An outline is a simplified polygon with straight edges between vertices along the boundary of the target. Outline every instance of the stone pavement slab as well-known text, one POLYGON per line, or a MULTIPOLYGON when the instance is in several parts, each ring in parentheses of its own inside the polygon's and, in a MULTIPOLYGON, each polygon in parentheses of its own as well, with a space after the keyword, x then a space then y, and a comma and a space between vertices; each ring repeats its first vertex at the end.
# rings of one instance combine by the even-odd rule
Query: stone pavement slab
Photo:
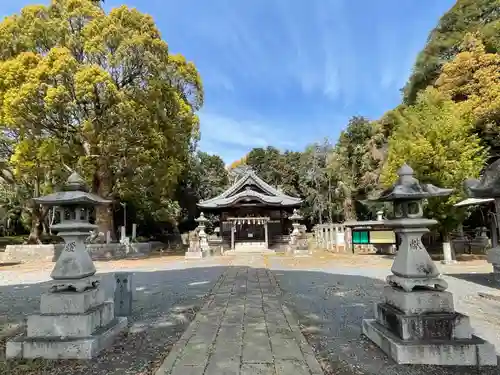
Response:
POLYGON ((179 341, 174 346, 158 371, 156 375, 274 375, 319 375, 324 373, 317 361, 311 348, 301 333, 297 323, 288 310, 281 302, 281 293, 272 272, 265 268, 253 268, 245 266, 229 268, 214 288, 210 297, 179 341))

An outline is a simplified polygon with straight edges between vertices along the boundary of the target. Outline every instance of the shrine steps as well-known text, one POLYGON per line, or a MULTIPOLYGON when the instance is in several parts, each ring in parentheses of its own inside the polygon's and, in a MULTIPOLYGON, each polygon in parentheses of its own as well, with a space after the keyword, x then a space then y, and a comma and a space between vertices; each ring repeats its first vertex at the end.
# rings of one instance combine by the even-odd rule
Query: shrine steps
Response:
POLYGON ((236 247, 236 248, 232 250, 224 251, 224 255, 229 255, 229 256, 233 255, 237 256, 238 255, 244 255, 267 254, 275 254, 275 252, 276 251, 261 247, 248 247, 244 246, 246 247, 236 247))

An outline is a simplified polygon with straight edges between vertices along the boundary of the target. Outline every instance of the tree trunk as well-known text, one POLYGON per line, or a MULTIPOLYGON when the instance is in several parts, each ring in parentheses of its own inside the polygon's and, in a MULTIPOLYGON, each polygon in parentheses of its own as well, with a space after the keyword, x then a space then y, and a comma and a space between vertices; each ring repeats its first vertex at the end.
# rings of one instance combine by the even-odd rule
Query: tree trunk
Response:
POLYGON ((41 244, 41 240, 40 239, 42 232, 41 224, 39 218, 35 215, 33 214, 32 216, 30 233, 28 238, 27 240, 27 244, 41 244))
POLYGON ((343 203, 344 217, 345 221, 351 220, 355 220, 356 218, 353 201, 351 197, 348 197, 344 198, 343 203))
MULTIPOLYGON (((108 205, 96 206, 96 224, 98 227, 98 232, 103 233, 105 237, 108 230, 111 234, 112 241, 116 238, 114 231, 114 223, 112 206, 108 205)), ((102 163, 100 163, 97 171, 94 175, 94 189, 97 195, 106 199, 109 199, 111 195, 112 189, 111 177, 107 170, 106 166, 102 163)))
POLYGON ((34 205, 31 215, 32 216, 31 221, 31 227, 29 236, 27 242, 29 244, 41 244, 41 238, 43 227, 43 223, 45 219, 48 210, 47 206, 42 208, 38 205, 34 205))

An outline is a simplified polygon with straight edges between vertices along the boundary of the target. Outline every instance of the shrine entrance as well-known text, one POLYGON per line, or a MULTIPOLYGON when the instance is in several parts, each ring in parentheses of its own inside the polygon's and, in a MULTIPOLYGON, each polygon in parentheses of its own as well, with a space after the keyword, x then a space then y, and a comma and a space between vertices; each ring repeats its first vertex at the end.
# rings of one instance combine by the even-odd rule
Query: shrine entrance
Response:
POLYGON ((231 224, 231 249, 235 249, 237 247, 260 246, 267 248, 269 244, 268 237, 268 227, 269 217, 231 217, 227 219, 231 224))
POLYGON ((259 251, 268 250, 273 246, 277 248, 288 244, 289 238, 287 230, 290 226, 288 215, 303 202, 300 198, 289 196, 271 186, 258 177, 252 170, 248 170, 244 175, 237 180, 234 184, 221 194, 213 198, 197 203, 201 211, 208 211, 214 214, 219 214, 220 235, 224 249, 245 252, 254 248, 259 251))

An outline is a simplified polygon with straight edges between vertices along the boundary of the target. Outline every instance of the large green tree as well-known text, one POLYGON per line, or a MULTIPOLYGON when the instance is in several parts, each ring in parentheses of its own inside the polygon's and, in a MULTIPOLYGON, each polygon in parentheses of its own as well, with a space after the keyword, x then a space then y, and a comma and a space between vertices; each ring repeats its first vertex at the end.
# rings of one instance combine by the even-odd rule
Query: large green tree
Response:
MULTIPOLYGON (((187 164, 193 141, 198 138, 198 120, 196 113, 204 101, 201 80, 194 65, 179 55, 170 54, 167 46, 151 17, 123 5, 106 14, 98 2, 87 0, 52 0, 49 6, 26 6, 20 13, 6 18, 0 25, 0 121, 6 130, 15 132, 23 142, 54 140, 70 147, 59 149, 58 161, 72 161, 75 155, 78 162, 70 167, 78 169, 88 178, 94 192, 106 198, 132 200, 142 209, 156 211, 158 219, 175 220, 179 210, 172 200, 179 177, 187 164)), ((112 211, 101 208, 96 215, 100 231, 113 230, 112 211)), ((16 152, 18 158, 12 161, 17 169, 19 160, 27 160, 20 145, 16 152)))
POLYGON ((385 186, 391 185, 396 179, 396 172, 402 164, 406 162, 414 169, 416 177, 423 183, 429 183, 442 187, 455 189, 454 194, 447 199, 430 199, 427 206, 429 215, 439 221, 442 233, 446 235, 458 225, 464 218, 464 211, 452 206, 463 196, 462 185, 465 179, 478 176, 485 162, 487 155, 485 148, 481 145, 479 137, 473 133, 474 128, 469 111, 457 104, 435 89, 431 88, 420 94, 416 104, 405 109, 400 120, 400 125, 389 140, 388 158, 382 172, 381 181, 385 186))

